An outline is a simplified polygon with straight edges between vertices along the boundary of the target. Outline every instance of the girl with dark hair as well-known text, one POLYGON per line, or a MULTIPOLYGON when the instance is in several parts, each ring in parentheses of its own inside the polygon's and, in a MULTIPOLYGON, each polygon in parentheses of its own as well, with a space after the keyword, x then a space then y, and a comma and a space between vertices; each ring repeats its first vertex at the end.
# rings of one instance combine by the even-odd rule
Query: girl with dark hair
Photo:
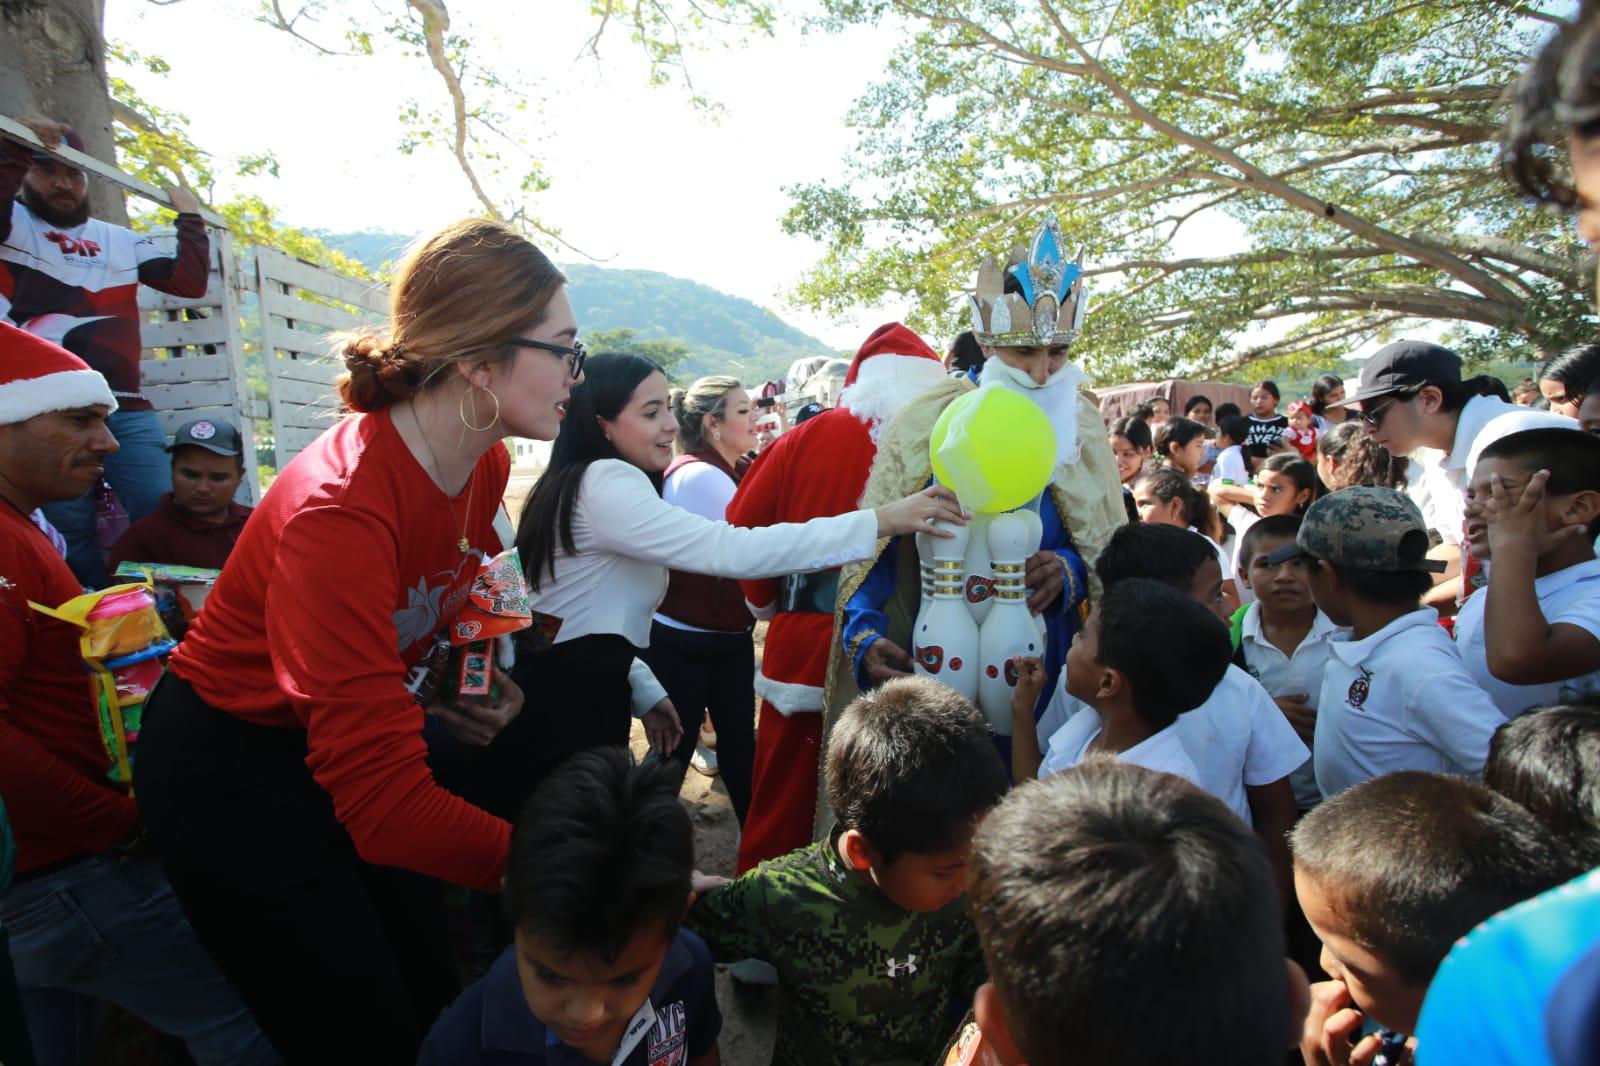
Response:
POLYGON ((1600 376, 1600 343, 1593 343, 1567 349, 1545 363, 1539 371, 1538 390, 1548 402, 1550 411, 1576 418, 1584 399, 1600 376))
POLYGON ((1255 509, 1257 516, 1263 518, 1275 515, 1303 515, 1317 495, 1317 472, 1315 466, 1298 456, 1286 454, 1277 454, 1267 458, 1256 476, 1255 492, 1256 498, 1255 509))
POLYGON ((877 509, 758 529, 737 528, 668 504, 659 494, 679 430, 664 372, 653 362, 635 354, 605 353, 587 361, 584 382, 575 388, 548 466, 524 508, 516 537, 534 611, 560 620, 547 646, 522 643, 512 677, 524 691, 536 694, 537 704, 500 734, 481 755, 473 787, 486 809, 509 819, 547 772, 581 749, 628 743, 631 710, 642 718, 652 748, 666 755, 678 748, 683 732, 675 707, 638 653, 650 644, 651 620, 667 593, 669 568, 727 578, 755 578, 825 569, 870 556, 879 538, 918 532, 942 535, 935 522, 964 520, 948 491, 935 487, 877 509))
POLYGON ((1134 487, 1134 498, 1141 521, 1149 524, 1179 526, 1204 535, 1214 548, 1222 571, 1224 604, 1229 615, 1240 606, 1239 592, 1231 554, 1220 545, 1232 532, 1216 513, 1206 493, 1196 489, 1180 471, 1172 467, 1165 467, 1141 477, 1134 487))
POLYGON ((1152 453, 1152 441, 1150 429, 1146 423, 1131 417, 1121 417, 1112 422, 1108 429, 1108 439, 1117 464, 1117 468, 1124 495, 1124 503, 1130 523, 1138 521, 1138 512, 1133 500, 1131 486, 1143 474, 1145 466, 1152 453))
POLYGON ((1317 446, 1317 472, 1329 492, 1355 486, 1368 486, 1405 490, 1407 460, 1396 458, 1372 439, 1357 421, 1338 424, 1331 432, 1320 437, 1317 446))
POLYGON ((1276 383, 1270 380, 1262 380, 1255 385, 1250 394, 1251 411, 1248 417, 1249 430, 1244 444, 1249 445, 1262 445, 1273 449, 1280 443, 1282 435, 1289 425, 1287 417, 1277 411, 1282 394, 1276 383))
POLYGON ((1154 448, 1156 456, 1162 463, 1180 471, 1191 481, 1198 477, 1204 461, 1206 444, 1205 427, 1191 419, 1179 416, 1169 419, 1161 424, 1154 437, 1154 448))
POLYGON ((1314 417, 1315 427, 1319 434, 1324 434, 1348 419, 1349 413, 1345 408, 1334 406, 1344 402, 1346 395, 1343 379, 1336 374, 1328 373, 1318 377, 1312 384, 1309 405, 1314 417))

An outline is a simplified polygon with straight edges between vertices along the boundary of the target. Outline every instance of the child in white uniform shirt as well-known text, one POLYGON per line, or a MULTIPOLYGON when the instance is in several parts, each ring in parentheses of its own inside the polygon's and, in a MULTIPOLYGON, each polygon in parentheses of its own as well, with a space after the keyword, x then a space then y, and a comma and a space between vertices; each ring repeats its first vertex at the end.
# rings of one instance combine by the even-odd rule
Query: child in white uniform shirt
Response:
MULTIPOLYGON (((1271 552, 1294 542, 1302 520, 1298 515, 1282 514, 1261 519, 1242 539, 1239 574, 1258 599, 1237 618, 1235 634, 1238 649, 1234 660, 1261 683, 1305 745, 1313 745, 1317 707, 1332 637, 1341 631, 1314 603, 1303 559, 1294 559, 1272 566, 1266 559, 1271 552)), ((1317 805, 1321 799, 1311 758, 1289 776, 1298 809, 1303 812, 1317 805)))
POLYGON ((1600 564, 1594 553, 1594 535, 1600 522, 1600 439, 1574 429, 1531 429, 1504 437, 1485 448, 1471 472, 1466 506, 1468 546, 1475 557, 1491 562, 1487 587, 1473 594, 1460 611, 1456 625, 1457 646, 1470 672, 1508 719, 1536 705, 1577 701, 1600 691, 1600 564))
MULTIPOLYGON (((1231 662, 1207 700, 1194 710, 1179 717, 1176 727, 1184 748, 1199 772, 1198 784, 1225 804, 1260 835, 1285 888, 1288 884, 1288 852, 1284 837, 1295 821, 1296 809, 1288 775, 1305 761, 1308 752, 1261 685, 1231 662)), ((1096 563, 1096 573, 1107 592, 1126 579, 1143 577, 1162 582, 1190 595, 1222 620, 1228 617, 1222 598, 1220 569, 1209 540, 1178 527, 1141 524, 1122 527, 1113 536, 1096 563)), ((1082 704, 1069 694, 1047 707, 1038 724, 1037 736, 1043 748, 1082 704)), ((1151 655, 1167 654, 1168 647, 1146 644, 1151 655)))
MULTIPOLYGON (((1050 739, 1049 750, 1041 760, 1037 733, 1026 728, 1015 732, 1012 750, 1014 780, 1049 777, 1100 753, 1153 770, 1171 773, 1200 785, 1199 771, 1185 750, 1175 722, 1204 702, 1227 669, 1230 649, 1225 626, 1207 609, 1170 585, 1132 578, 1107 591, 1071 645, 1052 706, 1071 697, 1083 704, 1050 739), (1163 650, 1151 655, 1152 645, 1163 650)), ((1014 719, 1021 721, 1036 705, 1045 676, 1039 658, 1023 658, 1013 702, 1014 719)))
POLYGON ((1481 771, 1493 731, 1505 718, 1472 678, 1433 610, 1419 604, 1444 564, 1426 558, 1429 537, 1423 516, 1409 499, 1393 490, 1355 486, 1320 499, 1305 515, 1295 543, 1266 555, 1269 566, 1306 556, 1313 598, 1335 624, 1351 626, 1350 635, 1332 642, 1318 706, 1314 744, 1316 779, 1324 798, 1362 781, 1398 770, 1429 770, 1476 777, 1481 771))

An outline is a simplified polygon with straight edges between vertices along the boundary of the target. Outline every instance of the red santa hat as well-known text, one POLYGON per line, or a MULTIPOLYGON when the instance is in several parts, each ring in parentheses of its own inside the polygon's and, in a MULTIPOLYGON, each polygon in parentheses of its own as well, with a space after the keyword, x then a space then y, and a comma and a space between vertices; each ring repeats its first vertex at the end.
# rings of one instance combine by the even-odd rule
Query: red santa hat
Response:
POLYGON ((98 405, 116 409, 116 400, 105 378, 78 357, 58 345, 4 322, 0 322, 0 425, 19 423, 44 413, 98 405))
MULTIPOLYGON (((900 368, 896 359, 885 359, 865 369, 864 364, 878 356, 892 356, 904 358, 930 360, 942 376, 943 368, 940 358, 920 336, 900 323, 892 322, 883 325, 874 330, 863 344, 849 366, 844 383, 846 387, 853 386, 864 372, 869 376, 892 372, 900 368)), ((913 372, 927 373, 925 368, 915 368, 913 372)))

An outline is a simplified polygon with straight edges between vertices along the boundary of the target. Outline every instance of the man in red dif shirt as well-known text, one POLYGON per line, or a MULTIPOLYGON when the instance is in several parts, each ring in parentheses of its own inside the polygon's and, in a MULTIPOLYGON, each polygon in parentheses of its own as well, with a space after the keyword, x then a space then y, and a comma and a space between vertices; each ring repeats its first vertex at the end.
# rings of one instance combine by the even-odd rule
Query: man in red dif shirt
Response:
POLYGON ((29 602, 55 607, 81 593, 73 573, 27 515, 43 503, 81 495, 100 476, 105 460, 118 446, 106 423, 117 402, 103 376, 57 345, 0 322, 0 796, 13 823, 18 851, 14 884, 0 900, 0 911, 37 1058, 42 1062, 76 1061, 73 1048, 92 1045, 93 1033, 78 1032, 76 1019, 95 1016, 68 1005, 83 996, 109 1000, 184 1041, 199 1063, 272 1063, 280 1061, 231 986, 200 947, 156 860, 143 852, 138 807, 129 795, 111 782, 89 678, 79 653, 79 629, 33 610, 29 602))

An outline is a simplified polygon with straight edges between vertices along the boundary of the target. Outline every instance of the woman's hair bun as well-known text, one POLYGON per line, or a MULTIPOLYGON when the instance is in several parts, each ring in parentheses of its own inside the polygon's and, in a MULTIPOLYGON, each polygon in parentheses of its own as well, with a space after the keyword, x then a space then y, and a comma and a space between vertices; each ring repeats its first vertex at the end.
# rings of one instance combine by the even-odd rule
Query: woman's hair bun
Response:
POLYGON ((421 366, 417 361, 407 359, 403 345, 384 342, 377 333, 367 332, 345 337, 338 348, 347 371, 336 382, 341 400, 347 408, 357 412, 370 413, 409 399, 417 391, 421 366))

